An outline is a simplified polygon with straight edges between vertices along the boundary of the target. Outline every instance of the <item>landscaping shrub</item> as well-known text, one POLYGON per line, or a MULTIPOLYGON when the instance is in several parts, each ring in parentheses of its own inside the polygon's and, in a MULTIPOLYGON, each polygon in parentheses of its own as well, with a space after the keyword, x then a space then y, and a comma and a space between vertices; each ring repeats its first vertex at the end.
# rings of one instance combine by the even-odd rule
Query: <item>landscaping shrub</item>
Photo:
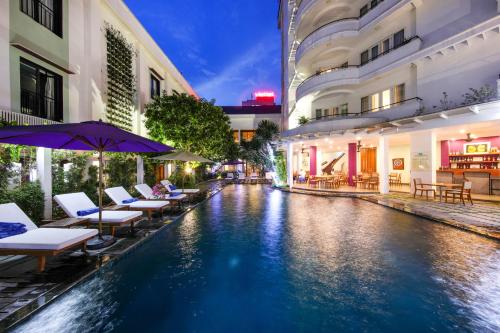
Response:
POLYGON ((30 182, 24 183, 10 190, 4 188, 0 193, 0 203, 7 203, 14 202, 31 218, 33 222, 38 223, 43 219, 44 211, 44 195, 40 183, 38 182, 30 182))

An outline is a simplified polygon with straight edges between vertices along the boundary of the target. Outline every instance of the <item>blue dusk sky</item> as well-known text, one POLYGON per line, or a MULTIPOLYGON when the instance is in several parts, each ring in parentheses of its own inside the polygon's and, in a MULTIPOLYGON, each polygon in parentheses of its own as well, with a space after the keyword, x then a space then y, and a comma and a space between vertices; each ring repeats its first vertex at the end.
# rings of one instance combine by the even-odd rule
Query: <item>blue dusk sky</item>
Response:
POLYGON ((216 105, 240 105, 242 100, 249 99, 252 92, 258 90, 273 90, 279 100, 280 94, 280 33, 277 27, 278 0, 125 0, 125 2, 147 30, 200 96, 209 99, 216 99, 216 105))

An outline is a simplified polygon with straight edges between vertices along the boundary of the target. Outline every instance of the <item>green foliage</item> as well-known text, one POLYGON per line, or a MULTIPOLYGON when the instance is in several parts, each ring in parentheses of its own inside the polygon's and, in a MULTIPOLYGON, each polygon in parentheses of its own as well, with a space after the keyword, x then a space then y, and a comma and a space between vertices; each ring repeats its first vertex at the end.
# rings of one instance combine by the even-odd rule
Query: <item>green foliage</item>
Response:
MULTIPOLYGON (((89 161, 92 156, 92 153, 78 153, 66 151, 54 151, 52 155, 52 179, 53 195, 78 192, 84 192, 94 203, 98 203, 98 178, 97 176, 98 168, 89 164, 89 161), (64 169, 64 165, 71 163, 66 172, 64 169)), ((63 215, 60 209, 57 205, 54 205, 54 216, 58 217, 63 215)))
POLYGON ((281 151, 276 153, 275 157, 275 161, 276 175, 278 183, 278 184, 275 185, 282 186, 287 183, 287 171, 286 160, 283 152, 281 151))
POLYGON ((107 177, 106 182, 106 187, 113 187, 122 186, 131 194, 135 192, 134 184, 136 186, 137 174, 137 161, 135 155, 122 153, 106 153, 106 165, 104 171, 107 177))
POLYGON ((466 105, 470 105, 472 104, 488 102, 490 100, 495 97, 496 92, 495 91, 490 85, 486 84, 478 89, 470 88, 469 89, 470 92, 463 95, 464 99, 464 104, 466 105))
POLYGON ((43 218, 44 208, 44 195, 39 182, 27 182, 13 189, 3 189, 0 193, 0 203, 9 203, 14 202, 36 223, 40 222, 43 218))
POLYGON ((304 125, 308 123, 309 122, 309 118, 306 117, 306 116, 303 116, 299 117, 298 121, 299 125, 304 125))
POLYGON ((244 159, 251 164, 265 170, 273 170, 273 157, 275 150, 272 144, 272 140, 279 134, 279 128, 275 123, 265 120, 260 122, 256 130, 256 135, 249 141, 241 141, 242 154, 244 159))
POLYGON ((136 89, 133 63, 134 53, 133 45, 128 42, 121 32, 109 25, 106 28, 105 33, 107 48, 107 93, 106 116, 109 122, 118 126, 123 129, 130 131, 132 130, 132 114, 136 89))
POLYGON ((178 149, 185 150, 216 161, 224 160, 238 152, 232 136, 229 117, 225 115, 221 108, 214 105, 214 101, 209 101, 185 94, 175 92, 171 95, 163 94, 146 106, 146 120, 145 125, 153 139, 173 146, 178 149))

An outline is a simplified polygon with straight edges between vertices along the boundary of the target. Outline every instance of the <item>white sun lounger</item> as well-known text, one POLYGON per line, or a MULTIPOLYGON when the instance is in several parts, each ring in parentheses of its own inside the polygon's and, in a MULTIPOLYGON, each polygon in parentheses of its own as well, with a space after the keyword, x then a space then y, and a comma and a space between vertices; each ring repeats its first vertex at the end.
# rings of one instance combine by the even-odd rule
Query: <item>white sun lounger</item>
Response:
MULTIPOLYGON (((54 196, 54 199, 65 212, 70 217, 76 218, 80 217, 77 212, 81 210, 92 209, 97 207, 88 197, 85 193, 81 192, 79 193, 74 193, 58 195, 54 196)), ((134 223, 142 219, 142 212, 136 211, 102 211, 102 224, 107 225, 111 228, 111 235, 114 235, 115 227, 130 224, 133 233, 134 223)), ((89 219, 91 224, 98 224, 99 220, 99 213, 98 212, 85 216, 84 217, 89 219)))
POLYGON ((169 205, 169 201, 153 200, 141 200, 133 202, 128 203, 126 201, 134 198, 122 187, 115 187, 111 188, 105 189, 106 194, 109 196, 116 205, 121 205, 128 206, 129 210, 134 210, 143 211, 147 213, 149 220, 152 220, 152 211, 159 211, 162 215, 164 209, 169 205))
POLYGON ((157 200, 166 199, 173 202, 177 202, 180 207, 182 203, 187 197, 187 194, 178 194, 174 196, 171 196, 170 194, 159 196, 154 196, 153 191, 149 185, 145 184, 138 184, 140 185, 135 185, 136 190, 140 193, 142 197, 148 200, 157 200))
POLYGON ((170 190, 170 187, 168 186, 174 185, 168 180, 162 180, 160 183, 166 188, 169 193, 177 193, 192 194, 196 194, 200 192, 200 189, 180 189, 170 190))
POLYGON ((85 252, 86 246, 86 241, 96 236, 98 232, 94 229, 66 229, 52 228, 48 229, 42 228, 38 228, 22 210, 15 203, 9 203, 0 205, 0 221, 8 223, 23 223, 28 231, 22 234, 7 237, 0 240, 0 255, 30 255, 38 257, 38 271, 44 271, 47 256, 55 256, 62 252, 72 248, 81 247, 85 252))
POLYGON ((230 172, 231 173, 227 173, 226 176, 226 178, 224 179, 229 180, 234 180, 235 178, 234 179, 234 174, 230 172))

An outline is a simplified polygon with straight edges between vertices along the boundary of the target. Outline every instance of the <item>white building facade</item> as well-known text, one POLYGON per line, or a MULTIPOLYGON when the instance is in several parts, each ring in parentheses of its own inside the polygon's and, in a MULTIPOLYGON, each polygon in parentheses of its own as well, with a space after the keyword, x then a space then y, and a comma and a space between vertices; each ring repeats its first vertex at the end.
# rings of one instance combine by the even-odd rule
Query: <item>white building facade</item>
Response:
MULTIPOLYGON (((0 0, 0 99, 0 119, 21 124, 46 124, 62 122, 77 122, 101 119, 143 136, 148 135, 144 126, 144 106, 162 91, 195 94, 192 88, 124 3, 119 0, 0 0)), ((50 154, 43 150, 38 153, 38 172, 46 197, 46 208, 49 213, 51 200, 50 154)))
MULTIPOLYGON (((283 51, 282 67, 284 142, 288 146, 290 179, 305 166, 314 175, 322 173, 318 168, 337 152, 345 152, 343 171, 349 174, 349 179, 361 172, 367 162, 362 160, 359 149, 376 149, 376 159, 372 170, 378 173, 381 192, 388 192, 388 174, 397 170, 402 174, 404 183, 412 184, 417 177, 433 183, 447 176, 453 181, 472 175, 464 175, 463 165, 453 163, 452 153, 466 153, 455 146, 473 142, 488 143, 488 154, 496 152, 499 147, 500 125, 499 81, 500 69, 500 1, 494 0, 328 0, 281 0, 279 19, 283 51), (416 169, 417 156, 425 156, 428 160, 424 168, 416 169), (402 159, 406 161, 404 170, 393 168, 393 159, 402 159), (302 163, 304 149, 308 150, 309 163, 302 163)), ((492 178, 498 177, 499 163, 474 164, 466 168, 469 173, 483 169, 492 178)))

